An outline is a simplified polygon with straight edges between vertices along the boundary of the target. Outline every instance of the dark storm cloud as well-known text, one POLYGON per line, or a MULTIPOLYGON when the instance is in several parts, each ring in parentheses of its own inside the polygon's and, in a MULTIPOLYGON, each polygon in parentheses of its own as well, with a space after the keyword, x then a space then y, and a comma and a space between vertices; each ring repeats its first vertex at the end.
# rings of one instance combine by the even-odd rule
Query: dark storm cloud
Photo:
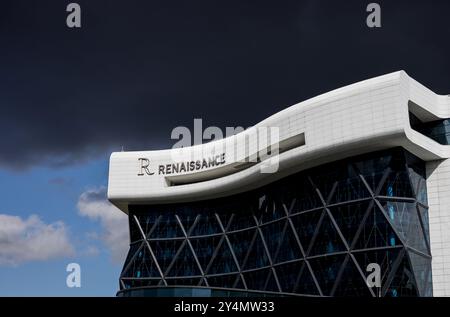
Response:
POLYGON ((82 7, 82 28, 77 30, 68 29, 65 25, 67 1, 2 1, 0 12, 0 165, 9 168, 20 168, 38 165, 57 166, 82 162, 111 150, 128 149, 155 149, 171 146, 170 132, 177 125, 191 126, 194 118, 203 118, 204 125, 229 126, 249 126, 288 106, 321 93, 367 78, 402 69, 438 93, 450 93, 450 26, 448 22, 449 1, 378 1, 382 7, 382 29, 368 29, 365 24, 367 1, 109 1, 77 1, 82 7))

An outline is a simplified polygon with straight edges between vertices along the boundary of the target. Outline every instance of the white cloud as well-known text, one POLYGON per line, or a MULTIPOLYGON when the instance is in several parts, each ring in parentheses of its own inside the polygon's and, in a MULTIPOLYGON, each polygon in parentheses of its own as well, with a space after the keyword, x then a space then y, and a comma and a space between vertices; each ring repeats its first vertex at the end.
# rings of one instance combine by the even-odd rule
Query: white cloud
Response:
POLYGON ((111 254, 113 261, 119 263, 123 263, 129 247, 129 238, 128 219, 125 214, 110 203, 106 198, 106 187, 100 187, 85 192, 79 197, 78 204, 79 213, 91 219, 100 221, 103 231, 99 237, 108 248, 111 254))
POLYGON ((81 254, 87 256, 96 256, 100 254, 99 250, 96 246, 90 245, 89 244, 86 248, 81 251, 81 254))
POLYGON ((36 261, 43 261, 62 257, 73 256, 75 252, 73 247, 68 238, 68 231, 63 222, 57 222, 49 224, 44 223, 37 215, 31 215, 26 219, 16 216, 4 214, 0 214, 0 265, 16 265, 27 262, 36 261))

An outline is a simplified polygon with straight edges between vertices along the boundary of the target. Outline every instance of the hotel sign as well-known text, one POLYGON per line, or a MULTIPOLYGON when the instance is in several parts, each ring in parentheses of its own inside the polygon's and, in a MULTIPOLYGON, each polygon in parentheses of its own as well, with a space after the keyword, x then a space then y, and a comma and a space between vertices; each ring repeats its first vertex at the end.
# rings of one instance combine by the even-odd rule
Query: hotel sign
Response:
MULTIPOLYGON (((223 154, 216 155, 206 158, 168 164, 164 164, 158 165, 157 171, 157 175, 168 175, 189 172, 193 172, 220 166, 226 163, 225 157, 225 153, 221 153, 223 154)), ((150 160, 147 158, 138 158, 139 168, 137 176, 154 175, 156 172, 150 168, 150 160)))

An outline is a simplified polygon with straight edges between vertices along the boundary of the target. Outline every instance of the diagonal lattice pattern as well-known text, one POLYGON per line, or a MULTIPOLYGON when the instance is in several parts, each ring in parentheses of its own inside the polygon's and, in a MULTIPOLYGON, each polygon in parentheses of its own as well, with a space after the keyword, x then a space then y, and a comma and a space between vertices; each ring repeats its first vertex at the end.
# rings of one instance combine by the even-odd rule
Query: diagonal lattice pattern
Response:
POLYGON ((223 288, 242 291, 263 291, 267 293, 296 294, 328 296, 431 296, 431 260, 429 243, 427 195, 423 162, 404 150, 398 148, 341 161, 298 173, 254 191, 216 200, 178 204, 156 205, 137 205, 129 207, 131 246, 120 279, 120 290, 148 287, 181 286, 223 288), (365 282, 366 268, 369 263, 378 263, 382 269, 381 289, 370 289, 365 282))

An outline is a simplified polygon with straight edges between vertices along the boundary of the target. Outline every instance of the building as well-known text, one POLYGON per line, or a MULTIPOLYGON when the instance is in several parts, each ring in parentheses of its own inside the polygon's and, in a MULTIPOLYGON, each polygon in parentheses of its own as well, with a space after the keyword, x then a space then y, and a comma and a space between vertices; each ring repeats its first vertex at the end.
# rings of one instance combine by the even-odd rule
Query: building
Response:
POLYGON ((450 97, 436 94, 400 71, 367 80, 332 91, 292 106, 266 119, 252 128, 228 138, 186 148, 157 151, 119 152, 111 154, 108 194, 109 200, 129 216, 131 245, 120 279, 119 296, 274 296, 278 295, 345 296, 450 296, 450 136, 450 97), (380 266, 381 287, 368 287, 366 282, 371 262, 380 266), (277 138, 255 139, 261 129, 275 128, 277 138), (273 172, 263 171, 272 166, 277 166, 273 172))

